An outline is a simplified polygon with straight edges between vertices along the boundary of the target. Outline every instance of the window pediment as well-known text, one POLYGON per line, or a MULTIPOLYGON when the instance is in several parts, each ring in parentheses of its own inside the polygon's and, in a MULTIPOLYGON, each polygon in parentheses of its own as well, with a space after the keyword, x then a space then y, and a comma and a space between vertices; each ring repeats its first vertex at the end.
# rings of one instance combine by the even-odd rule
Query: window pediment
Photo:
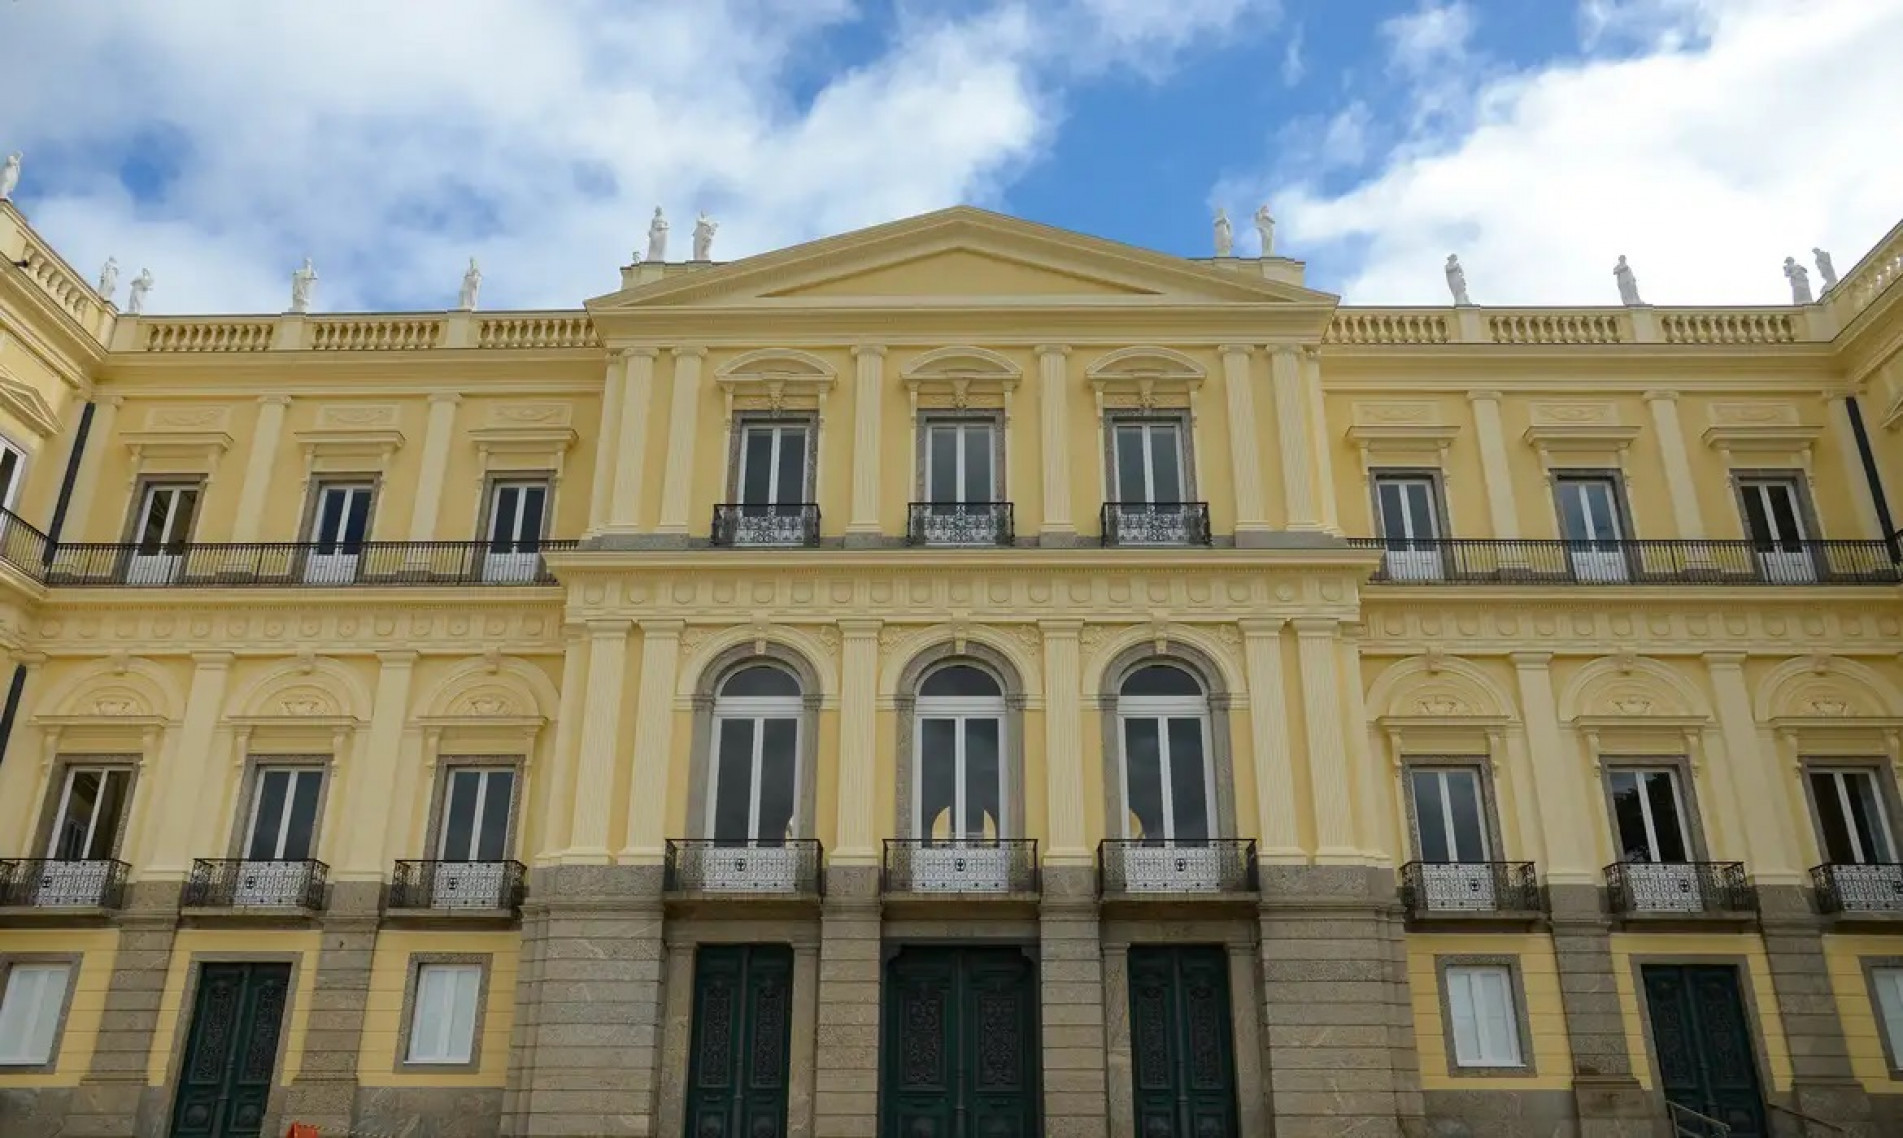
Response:
POLYGON ((1748 456, 1745 465, 1793 465, 1809 471, 1813 446, 1823 428, 1802 424, 1796 404, 1763 401, 1713 404, 1710 410, 1710 422, 1702 437, 1704 442, 1723 456, 1728 465, 1735 465, 1735 456, 1748 456))
POLYGON ((232 443, 232 436, 223 431, 146 430, 124 433, 119 437, 128 450, 130 462, 130 480, 135 486, 143 473, 187 473, 204 476, 208 482, 215 473, 220 460, 232 443))
POLYGON ((936 349, 919 356, 904 367, 899 374, 910 392, 914 410, 923 405, 941 405, 961 410, 974 405, 973 398, 985 399, 993 397, 1002 404, 1022 380, 1022 369, 1000 353, 985 348, 954 346, 936 349))
POLYGON ((715 373, 715 380, 727 397, 729 415, 736 409, 779 411, 790 409, 816 409, 837 381, 837 371, 819 356, 795 349, 762 349, 743 354, 721 366, 715 373))
POLYGON ((1161 347, 1130 347, 1109 353, 1092 363, 1086 370, 1086 378, 1095 393, 1099 411, 1112 408, 1146 410, 1174 407, 1193 407, 1195 395, 1207 377, 1206 369, 1181 352, 1161 347))
POLYGON ((37 389, 17 378, 4 368, 0 368, 0 405, 10 411, 30 429, 42 437, 49 437, 58 432, 58 422, 51 406, 37 389))

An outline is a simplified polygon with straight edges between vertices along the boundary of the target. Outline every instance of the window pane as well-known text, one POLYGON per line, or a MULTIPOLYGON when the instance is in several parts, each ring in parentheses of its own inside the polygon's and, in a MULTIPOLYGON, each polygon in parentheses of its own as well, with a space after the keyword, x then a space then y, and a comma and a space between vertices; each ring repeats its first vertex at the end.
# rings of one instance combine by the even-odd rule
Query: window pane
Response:
POLYGON ((322 775, 314 771, 300 771, 294 776, 289 822, 280 856, 288 860, 305 860, 314 856, 315 838, 315 822, 322 780, 322 775))
POLYGON ((1846 817, 1839 793, 1836 771, 1811 771, 1809 775, 1810 790, 1818 818, 1826 861, 1833 864, 1851 864, 1858 861, 1858 851, 1850 830, 1850 819, 1846 817))
POLYGON ((462 861, 471 859, 472 838, 479 795, 481 788, 481 771, 460 770, 453 773, 450 784, 448 805, 444 818, 442 858, 447 861, 462 861))
POLYGON ((1455 1053, 1455 1063, 1460 1066, 1480 1065, 1481 1046, 1477 1004, 1471 969, 1449 968, 1446 973, 1448 992, 1448 1002, 1455 1053))
POLYGON ((1144 430, 1141 426, 1121 426, 1116 429, 1117 494, 1119 502, 1138 503, 1149 500, 1145 477, 1144 430))
POLYGON ((505 859, 507 852, 507 835, 513 791, 514 771, 494 770, 486 772, 480 823, 475 850, 476 861, 499 861, 505 859))
POLYGON ((1002 837, 1001 817, 999 719, 973 718, 965 721, 966 740, 965 813, 962 836, 969 839, 1002 837))
POLYGON ((1154 502, 1181 502, 1186 498, 1178 432, 1171 426, 1152 426, 1151 431, 1152 461, 1154 468, 1154 502))
POLYGON ((173 504, 173 492, 168 488, 154 487, 147 490, 146 508, 139 537, 141 552, 156 552, 163 544, 167 535, 167 527, 173 504))
POLYGON ((1522 1059, 1509 970, 1496 966, 1448 968, 1447 975, 1449 1006, 1453 1020, 1456 1064, 1460 1066, 1506 1067, 1522 1065, 1522 1059))
POLYGON ((1761 486, 1757 484, 1746 484, 1741 495, 1747 537, 1760 548, 1769 548, 1773 539, 1769 516, 1766 510, 1761 486))
POLYGON ((1384 479, 1377 481, 1376 490, 1378 509, 1383 536, 1392 541, 1402 541, 1409 536, 1402 498, 1402 487, 1399 480, 1384 479))
POLYGON ((1690 860, 1689 849, 1682 821, 1679 816, 1674 776, 1668 771, 1650 771, 1645 774, 1646 793, 1650 801, 1654 831, 1658 844, 1657 856, 1660 862, 1682 862, 1690 860))
POLYGON ((1883 809, 1874 777, 1868 772, 1843 772, 1844 788, 1850 801, 1852 815, 1865 859, 1871 862, 1889 862, 1893 860, 1883 821, 1883 809))
POLYGON ((928 500, 945 502, 958 501, 957 453, 958 428, 951 426, 936 426, 931 429, 929 436, 929 462, 927 476, 928 500))
POLYGON ((343 536, 347 552, 358 552, 367 535, 371 495, 369 487, 358 487, 348 493, 348 507, 346 515, 343 536))
POLYGON ((801 694, 797 680, 783 669, 762 665, 748 667, 736 672, 726 680, 721 689, 721 695, 732 697, 796 697, 801 694))
POLYGON ((104 772, 96 770, 73 770, 69 776, 69 787, 64 813, 56 822, 50 856, 57 859, 80 859, 92 856, 88 851, 97 841, 91 837, 92 820, 101 795, 104 772))
POLYGON ((779 467, 775 501, 782 503, 799 503, 805 501, 805 480, 807 435, 803 429, 789 428, 782 430, 780 436, 779 467))
POLYGON ((284 815, 289 787, 290 772, 281 770, 260 771, 258 801, 247 857, 254 860, 269 860, 277 857, 278 839, 284 815))
POLYGON ((1478 777, 1471 771, 1446 771, 1446 787, 1453 818, 1453 850, 1454 860, 1465 862, 1485 862, 1487 855, 1480 804, 1478 777))
POLYGON ((1407 510, 1412 537, 1419 539, 1430 539, 1436 536, 1437 528, 1434 521, 1432 502, 1432 484, 1424 480, 1413 479, 1403 485, 1403 498, 1407 505, 1407 510))
POLYGON ((466 1063, 473 1054, 475 1017, 480 986, 480 967, 473 965, 424 965, 419 970, 414 1001, 409 1061, 415 1063, 466 1063))
POLYGON ((774 432, 766 428, 751 428, 745 431, 742 479, 740 501, 744 503, 767 503, 772 501, 773 450, 774 432))
POLYGON ((20 454, 8 447, 0 447, 0 506, 12 508, 20 461, 20 454))
POLYGON ((1582 493, 1580 483, 1570 480, 1562 480, 1559 484, 1558 498, 1560 509, 1561 533, 1563 538, 1576 541, 1588 538, 1591 534, 1581 497, 1582 493))
POLYGON ((957 720, 927 717, 921 720, 918 817, 919 831, 915 836, 922 839, 947 840, 953 835, 956 782, 955 752, 957 720))
POLYGON ((780 842, 792 837, 796 802, 797 720, 785 718, 763 720, 764 743, 762 752, 758 832, 753 836, 763 841, 780 842))
POLYGON ((548 489, 540 484, 521 488, 521 504, 520 524, 516 534, 520 542, 524 543, 524 549, 531 551, 537 547, 542 534, 548 489))
POLYGON ((177 548, 190 540, 198 493, 197 487, 179 488, 174 491, 173 515, 170 522, 168 541, 172 547, 177 548))
POLYGON ((1654 861, 1645 824, 1640 795, 1639 773, 1630 771, 1618 771, 1611 775, 1613 806, 1618 838, 1620 861, 1654 861))
POLYGON ((963 427, 965 446, 965 471, 962 500, 969 502, 984 502, 993 500, 992 444, 993 436, 990 425, 974 424, 963 427))
POLYGON ((0 995, 0 1063, 41 1064, 50 1060, 71 967, 61 964, 23 964, 16 964, 9 970, 4 995, 0 995))
POLYGON ((1174 820, 1173 838, 1195 840, 1211 837, 1207 788, 1207 772, 1203 747, 1202 720, 1193 718, 1172 718, 1167 721, 1170 756, 1170 782, 1174 820))
POLYGON ((1876 990, 1879 1025, 1889 1044, 1889 1052, 1893 1062, 1903 1063, 1903 969, 1882 968, 1872 970, 1873 985, 1876 990))
POLYGON ((932 672, 921 686, 920 695, 926 697, 1001 697, 1001 690, 995 678, 980 669, 967 665, 952 665, 932 672))
POLYGON ((328 487, 323 490, 320 496, 314 539, 318 544, 320 553, 334 553, 332 546, 340 533, 344 511, 349 497, 348 491, 335 487, 328 487))
POLYGON ((1164 664, 1152 664, 1144 667, 1131 674, 1123 683, 1120 693, 1126 696, 1200 696, 1204 693, 1196 679, 1183 669, 1164 664))
POLYGON ((90 840, 82 855, 87 858, 103 859, 115 856, 120 825, 125 813, 131 782, 131 772, 127 770, 109 770, 102 773, 101 800, 95 813, 90 840))
POLYGON ((1794 490, 1789 484, 1768 484, 1765 489, 1777 535, 1788 549, 1797 549, 1803 536, 1802 529, 1797 515, 1794 490))
POLYGON ((1159 734, 1160 720, 1148 718, 1124 719, 1124 736, 1127 783, 1128 837, 1160 839, 1168 836, 1164 820, 1159 734))
POLYGON ((712 838, 718 841, 740 841, 749 839, 752 791, 752 762, 755 721, 750 719, 724 719, 718 721, 718 749, 712 838))
POLYGON ((498 552, 506 552, 517 531, 518 511, 521 498, 521 488, 501 484, 495 490, 490 522, 491 549, 498 552))
POLYGON ((1436 771, 1415 771, 1412 778, 1421 860, 1433 863, 1446 863, 1454 860, 1453 850, 1445 824, 1444 805, 1441 781, 1436 771))

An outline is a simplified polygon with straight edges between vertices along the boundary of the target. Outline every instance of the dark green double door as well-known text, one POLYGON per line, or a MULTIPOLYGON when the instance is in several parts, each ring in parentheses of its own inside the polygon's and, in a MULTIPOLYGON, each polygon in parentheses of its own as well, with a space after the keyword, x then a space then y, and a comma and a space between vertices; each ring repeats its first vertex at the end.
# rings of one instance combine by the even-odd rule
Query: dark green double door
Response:
POLYGON ((1647 964, 1640 968, 1662 1088, 1667 1100, 1727 1124, 1733 1138, 1762 1138, 1768 1131, 1748 1017, 1740 990, 1738 969, 1728 966, 1647 964))
POLYGON ((1219 947, 1133 947, 1129 954, 1128 975, 1136 1133, 1141 1138, 1240 1138, 1235 1083, 1227 952, 1219 947))
POLYGON ((888 1138, 1034 1138, 1038 1133, 1038 1011, 1035 964, 1015 947, 912 947, 901 950, 887 965, 883 1021, 883 1134, 888 1138))
POLYGON ((289 964, 203 964, 181 1071, 171 1130, 172 1138, 257 1138, 261 1135, 276 1064, 279 1036, 289 988, 289 964))
POLYGON ((688 1138, 781 1138, 787 1130, 793 965, 791 948, 784 945, 719 945, 701 947, 697 953, 685 1133, 688 1138))

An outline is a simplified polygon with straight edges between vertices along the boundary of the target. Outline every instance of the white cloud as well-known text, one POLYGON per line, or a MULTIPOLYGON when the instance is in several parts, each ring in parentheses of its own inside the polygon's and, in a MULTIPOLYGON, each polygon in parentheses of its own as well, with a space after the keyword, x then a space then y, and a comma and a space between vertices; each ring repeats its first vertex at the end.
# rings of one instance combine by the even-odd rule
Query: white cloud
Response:
POLYGON ((724 259, 964 200, 982 201, 1047 143, 1067 86, 1115 68, 1158 74, 1184 50, 1274 6, 1273 0, 1177 0, 1165 14, 1147 0, 977 0, 956 6, 900 2, 896 31, 837 74, 811 74, 835 35, 863 18, 852 0, 576 0, 556 6, 535 0, 338 0, 321 6, 202 0, 189 4, 110 6, 27 0, 0 6, 0 41, 8 45, 0 143, 27 151, 21 203, 62 252, 87 271, 113 253, 131 276, 148 265, 158 280, 151 311, 273 311, 288 299, 288 272, 307 253, 318 263, 320 309, 450 304, 467 256, 483 259, 485 306, 568 305, 616 286, 615 268, 642 244, 651 207, 662 202, 675 224, 673 255, 684 255, 694 210, 707 208, 722 224, 715 252, 724 259), (160 190, 135 201, 122 177, 127 164, 157 173, 160 190))
POLYGON ((1379 30, 1389 44, 1392 63, 1404 71, 1416 75, 1427 74, 1448 63, 1456 63, 1465 55, 1474 27, 1474 12, 1464 0, 1422 0, 1415 10, 1383 21, 1379 30))
MULTIPOLYGON (((1312 273, 1356 303, 1446 303, 1440 266, 1449 251, 1459 251, 1477 300, 1494 304, 1615 303, 1612 263, 1629 254, 1647 300, 1663 304, 1787 303, 1781 260, 1821 244, 1843 270, 1896 222, 1903 197, 1903 149, 1894 145, 1896 111, 1903 101, 1903 2, 1884 0, 1595 0, 1586 6, 1581 30, 1636 46, 1617 55, 1591 54, 1518 74, 1493 73, 1463 95, 1459 114, 1420 126, 1364 179, 1340 191, 1321 188, 1307 171, 1279 169, 1256 182, 1272 189, 1292 255, 1310 257, 1312 273)), ((1417 60, 1462 38, 1414 28, 1396 59, 1417 60)))
POLYGON ((1300 84, 1306 73, 1306 67, 1304 55, 1305 45, 1305 31, 1303 25, 1297 25, 1292 33, 1286 41, 1280 71, 1281 80, 1285 87, 1294 87, 1300 84))

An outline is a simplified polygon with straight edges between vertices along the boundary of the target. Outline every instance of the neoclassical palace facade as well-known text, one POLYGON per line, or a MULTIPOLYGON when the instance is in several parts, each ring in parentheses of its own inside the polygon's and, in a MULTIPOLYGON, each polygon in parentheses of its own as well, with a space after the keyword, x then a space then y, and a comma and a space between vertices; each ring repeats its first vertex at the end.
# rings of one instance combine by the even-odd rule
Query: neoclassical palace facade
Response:
POLYGON ((1903 226, 1814 305, 1755 309, 1343 308, 1286 258, 1185 260, 960 207, 734 262, 630 265, 619 289, 570 311, 172 317, 122 315, 0 202, 0 738, 0 1134, 272 1136, 301 1121, 330 1134, 857 1138, 1651 1135, 1714 1118, 1736 1135, 1903 1132, 1903 593, 1891 495, 1903 489, 1903 226))

